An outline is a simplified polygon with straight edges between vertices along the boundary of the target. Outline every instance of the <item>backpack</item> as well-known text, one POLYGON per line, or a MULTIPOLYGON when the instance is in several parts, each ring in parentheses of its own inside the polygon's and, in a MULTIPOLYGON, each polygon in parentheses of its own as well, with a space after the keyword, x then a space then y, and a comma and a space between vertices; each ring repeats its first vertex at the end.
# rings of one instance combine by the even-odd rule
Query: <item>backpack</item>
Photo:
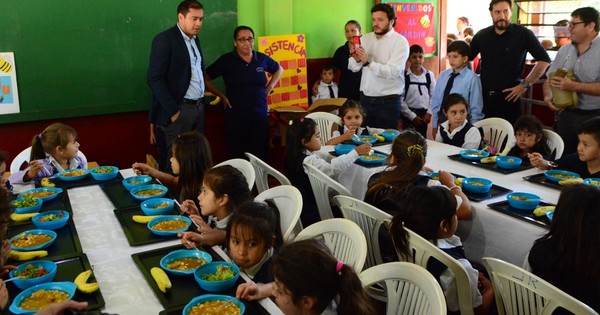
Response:
MULTIPOLYGON (((430 88, 431 82, 430 72, 427 71, 425 74, 426 79, 426 83, 418 82, 411 82, 410 79, 410 75, 405 70, 405 81, 404 94, 404 98, 406 98, 406 96, 409 86, 412 84, 420 86, 426 86, 428 93, 430 92, 430 88)), ((422 96, 422 93, 419 87, 419 92, 420 92, 422 96)))

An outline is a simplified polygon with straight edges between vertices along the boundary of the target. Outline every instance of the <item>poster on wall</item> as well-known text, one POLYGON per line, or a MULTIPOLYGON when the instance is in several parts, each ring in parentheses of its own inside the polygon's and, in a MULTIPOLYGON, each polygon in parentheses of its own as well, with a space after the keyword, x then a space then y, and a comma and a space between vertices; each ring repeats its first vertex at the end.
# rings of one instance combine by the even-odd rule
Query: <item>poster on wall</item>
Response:
POLYGON ((0 52, 0 114, 11 114, 20 112, 18 94, 16 75, 16 70, 14 56, 14 52, 0 52))
POLYGON ((406 38, 410 45, 417 44, 423 47, 425 57, 437 56, 438 52, 437 21, 437 1, 433 0, 408 0, 401 2, 388 2, 393 8, 396 13, 397 19, 395 30, 406 38))
MULTIPOLYGON (((287 107, 292 106, 308 109, 308 97, 306 59, 306 44, 304 34, 291 34, 289 35, 267 36, 258 37, 258 50, 276 60, 283 68, 284 72, 281 78, 267 99, 268 104, 271 109, 279 107, 287 107)), ((272 75, 267 74, 268 78, 272 75)))

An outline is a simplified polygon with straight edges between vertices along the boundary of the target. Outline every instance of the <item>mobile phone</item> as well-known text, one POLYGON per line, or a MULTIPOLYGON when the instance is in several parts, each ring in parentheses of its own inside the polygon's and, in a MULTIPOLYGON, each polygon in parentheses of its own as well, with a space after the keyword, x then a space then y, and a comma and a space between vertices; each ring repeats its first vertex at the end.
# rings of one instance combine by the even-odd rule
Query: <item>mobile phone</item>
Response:
POLYGON ((354 36, 352 39, 352 41, 354 45, 354 49, 352 53, 352 54, 356 54, 356 49, 360 47, 361 45, 360 36, 354 36))

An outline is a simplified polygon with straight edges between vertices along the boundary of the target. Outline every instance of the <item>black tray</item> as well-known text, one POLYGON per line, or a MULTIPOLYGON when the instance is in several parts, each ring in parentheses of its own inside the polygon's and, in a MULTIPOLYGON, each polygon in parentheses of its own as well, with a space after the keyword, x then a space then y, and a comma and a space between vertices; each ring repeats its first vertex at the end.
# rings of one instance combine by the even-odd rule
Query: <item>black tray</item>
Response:
POLYGON ((497 172, 504 174, 509 174, 533 168, 534 167, 530 165, 520 164, 519 168, 513 169, 505 169, 497 167, 496 163, 482 163, 479 161, 475 161, 464 159, 458 153, 453 155, 449 155, 448 158, 457 161, 468 164, 473 165, 489 170, 497 172))
MULTIPOLYGON (((114 213, 118 220, 124 232, 129 244, 132 246, 136 246, 172 240, 177 238, 177 236, 159 236, 154 234, 148 229, 146 224, 134 222, 132 218, 133 215, 144 215, 139 205, 131 207, 118 209, 114 209, 114 213)), ((174 208, 172 214, 180 214, 174 208)), ((193 223, 190 228, 194 227, 193 223)))
MULTIPOLYGON (((493 184, 488 193, 473 193, 468 191, 463 188, 462 191, 467 196, 469 200, 477 202, 481 202, 481 201, 502 195, 503 195, 513 191, 509 189, 495 184, 493 184)), ((453 173, 452 173, 456 178, 460 177, 465 178, 465 176, 453 173)))
MULTIPOLYGON (((86 254, 83 253, 76 256, 64 259, 54 260, 58 265, 56 275, 53 281, 74 281, 77 276, 80 273, 86 270, 92 269, 86 254)), ((88 294, 83 293, 78 290, 72 300, 81 301, 88 301, 88 306, 87 310, 92 310, 101 308, 105 306, 105 302, 100 290, 98 290, 92 293, 88 294)), ((19 293, 22 291, 16 287, 13 283, 8 283, 7 286, 10 296, 14 298, 19 293)), ((95 282, 93 274, 87 282, 95 282)), ((22 263, 27 264, 27 261, 22 263)))
MULTIPOLYGON (((533 210, 522 210, 514 208, 509 206, 508 201, 500 201, 492 204, 488 204, 488 207, 499 212, 509 215, 530 223, 546 228, 550 228, 550 223, 548 219, 545 215, 541 217, 533 216, 533 210)), ((537 207, 546 206, 555 206, 552 204, 541 201, 537 207)))
MULTIPOLYGON (((381 164, 377 164, 365 163, 358 159, 354 161, 355 164, 360 165, 367 168, 372 168, 379 167, 383 165, 387 165, 387 159, 382 162, 381 164)), ((330 154, 335 157, 341 156, 334 151, 330 151, 329 154, 330 154)), ((384 155, 389 156, 389 154, 382 152, 374 150, 375 153, 383 154, 384 155)))
MULTIPOLYGON (((135 206, 139 206, 142 201, 134 198, 127 189, 123 186, 121 181, 116 182, 111 182, 100 184, 101 189, 103 190, 115 207, 117 209, 135 206)), ((168 191, 164 198, 173 198, 171 193, 168 191)), ((159 184, 153 181, 152 184, 159 184)))
MULTIPOLYGON (((40 259, 52 260, 65 259, 82 253, 82 249, 76 228, 73 222, 72 218, 70 218, 67 224, 63 227, 54 231, 57 233, 57 237, 54 243, 48 247, 43 249, 48 252, 48 256, 40 259)), ((30 221, 29 224, 24 224, 11 226, 8 234, 10 238, 20 233, 28 230, 37 229, 30 221)), ((20 264, 21 262, 9 259, 8 264, 20 264)))
POLYGON ((561 190, 563 186, 559 185, 558 182, 552 181, 546 178, 546 177, 543 172, 538 174, 531 175, 527 176, 525 176, 522 178, 530 182, 544 186, 556 189, 561 190))
MULTIPOLYGON (((58 196, 52 200, 47 202, 43 202, 42 206, 39 212, 43 212, 53 210, 64 210, 70 213, 71 218, 73 214, 72 209, 68 195, 65 190, 58 196)), ((10 220, 9 226, 14 226, 18 225, 31 224, 31 220, 21 221, 17 222, 10 220)), ((13 195, 14 200, 18 195, 13 195)))
POLYGON ((102 181, 96 180, 90 174, 84 178, 80 180, 72 181, 64 181, 60 179, 55 177, 50 179, 56 186, 65 190, 71 188, 88 186, 92 185, 96 185, 113 182, 119 182, 119 183, 123 180, 123 176, 119 172, 116 177, 110 180, 106 180, 102 181))
MULTIPOLYGON (((392 142, 394 141, 388 141, 386 140, 382 142, 377 141, 377 142, 371 144, 373 148, 374 147, 385 145, 394 143, 392 142)), ((346 144, 357 145, 352 140, 349 140, 341 142, 341 144, 346 144)))
MULTIPOLYGON (((183 307, 194 297, 205 294, 222 294, 236 297, 235 296, 237 286, 238 284, 246 282, 240 277, 236 285, 228 290, 216 293, 212 293, 205 291, 199 287, 195 280, 193 275, 185 276, 180 276, 168 275, 173 287, 166 293, 161 292, 150 273, 151 267, 159 267, 161 258, 171 251, 184 248, 181 244, 168 247, 132 254, 132 258, 162 305, 167 309, 167 313, 160 314, 181 314, 183 307), (175 310, 179 309, 178 313, 175 310)), ((246 314, 269 314, 257 301, 253 302, 243 301, 246 307, 246 314)), ((224 260, 209 247, 203 249, 211 255, 214 261, 220 261, 224 260)))

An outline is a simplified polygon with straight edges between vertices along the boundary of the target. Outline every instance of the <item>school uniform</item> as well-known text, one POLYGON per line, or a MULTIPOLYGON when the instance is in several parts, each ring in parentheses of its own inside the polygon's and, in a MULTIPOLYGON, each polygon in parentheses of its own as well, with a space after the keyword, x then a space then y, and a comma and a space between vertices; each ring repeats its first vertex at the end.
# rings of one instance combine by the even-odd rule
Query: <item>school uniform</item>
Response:
MULTIPOLYGON (((35 184, 39 185, 40 180, 45 177, 49 177, 60 172, 66 170, 50 155, 46 154, 46 158, 37 160, 42 165, 42 169, 38 173, 33 179, 35 184)), ((87 161, 82 157, 78 155, 74 158, 70 159, 69 164, 69 169, 87 169, 87 161)), ((24 170, 16 172, 9 177, 9 181, 14 184, 25 184, 30 183, 30 181, 26 182, 23 179, 24 175, 29 171, 30 167, 28 167, 24 170)))
POLYGON ((437 142, 441 142, 455 146, 460 147, 467 149, 479 149, 481 142, 481 134, 479 130, 475 127, 466 119, 465 122, 460 126, 456 128, 451 132, 449 132, 449 121, 443 122, 439 127, 438 132, 435 139, 437 142))
POLYGON ((274 248, 272 247, 265 252, 260 262, 253 266, 244 270, 243 271, 256 283, 269 283, 275 280, 272 271, 272 257, 274 253, 274 248))
POLYGON ((555 161, 559 166, 561 170, 565 170, 577 173, 583 178, 596 178, 600 177, 600 171, 592 174, 588 171, 587 163, 580 160, 577 153, 573 153, 562 157, 562 158, 555 161))
MULTIPOLYGON (((360 127, 355 134, 360 135, 369 135, 380 134, 386 130, 381 128, 360 127)), ((332 138, 338 137, 342 135, 344 133, 349 130, 346 126, 341 126, 337 129, 339 130, 334 130, 332 134, 332 138)))
POLYGON ((431 100, 435 87, 435 83, 434 74, 422 67, 423 72, 419 75, 414 74, 410 68, 405 72, 405 92, 401 104, 401 112, 405 126, 404 129, 413 128, 425 137, 426 137, 427 127, 428 123, 420 126, 415 126, 411 123, 417 116, 422 117, 427 113, 432 115, 431 104, 431 100))
POLYGON ((339 90, 337 84, 334 82, 329 83, 329 84, 324 82, 321 80, 318 87, 318 92, 316 96, 314 94, 311 98, 312 102, 315 102, 316 100, 323 99, 338 98, 338 92, 339 90))

